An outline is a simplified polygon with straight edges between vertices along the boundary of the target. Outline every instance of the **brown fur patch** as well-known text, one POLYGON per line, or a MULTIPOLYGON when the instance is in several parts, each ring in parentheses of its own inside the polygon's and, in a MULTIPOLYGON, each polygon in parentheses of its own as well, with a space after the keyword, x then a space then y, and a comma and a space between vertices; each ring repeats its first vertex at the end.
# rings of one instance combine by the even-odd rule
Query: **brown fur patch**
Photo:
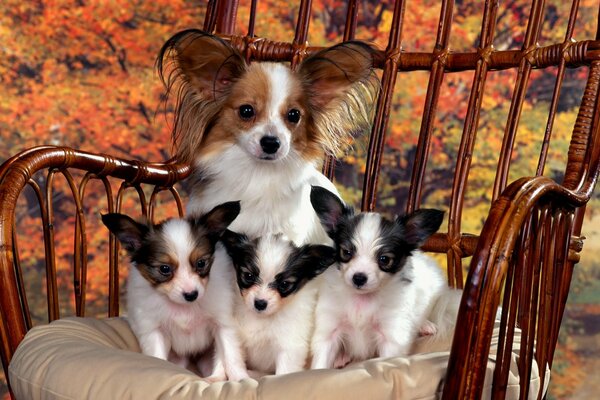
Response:
POLYGON ((159 229, 150 231, 147 239, 143 247, 143 251, 139 251, 140 257, 136 258, 136 266, 143 277, 155 287, 170 281, 173 277, 179 265, 176 251, 170 247, 168 242, 164 237, 160 228, 159 229), (160 273, 159 268, 163 264, 171 266, 172 272, 171 276, 166 276, 160 273))

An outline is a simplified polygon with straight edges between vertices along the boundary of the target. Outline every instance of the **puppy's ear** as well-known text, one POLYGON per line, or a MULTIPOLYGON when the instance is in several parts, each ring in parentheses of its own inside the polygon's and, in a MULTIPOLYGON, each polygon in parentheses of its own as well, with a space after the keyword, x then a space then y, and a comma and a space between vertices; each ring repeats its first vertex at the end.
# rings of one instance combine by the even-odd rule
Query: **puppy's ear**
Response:
POLYGON ((228 202, 218 205, 207 213, 199 217, 191 217, 194 226, 200 226, 207 230, 209 237, 216 242, 223 234, 227 228, 239 214, 241 209, 240 205, 240 201, 231 201, 233 202, 228 202))
POLYGON ((438 230, 443 220, 444 212, 436 209, 419 209, 408 215, 397 217, 396 222, 404 228, 405 239, 406 243, 415 248, 419 248, 430 236, 438 230))
POLYGON ((157 65, 162 79, 164 77, 163 64, 167 55, 172 53, 177 73, 182 74, 178 77, 185 81, 202 97, 208 100, 218 100, 226 94, 232 83, 240 77, 245 70, 246 64, 241 54, 227 42, 215 36, 197 29, 190 29, 178 33, 172 37, 165 43, 158 56, 157 65))
POLYGON ((372 73, 373 56, 372 58, 373 49, 367 44, 357 41, 349 41, 323 50, 309 57, 301 63, 298 71, 309 95, 311 104, 316 108, 327 108, 331 102, 342 97, 345 92, 349 90, 351 86, 358 82, 367 80, 372 73))
POLYGON ((253 251, 254 247, 253 243, 246 235, 237 233, 227 229, 220 238, 221 243, 223 244, 236 269, 241 265, 246 265, 251 257, 252 259, 254 254, 253 251))
POLYGON ((303 272, 303 277, 307 280, 311 280, 322 273, 336 261, 336 253, 335 249, 329 246, 321 245, 304 245, 297 250, 294 255, 295 263, 303 272))
POLYGON ((101 216, 103 223, 117 238, 130 255, 140 249, 143 243, 143 239, 149 231, 149 226, 137 222, 125 215, 117 213, 109 213, 101 216))
POLYGON ((341 200, 336 195, 324 188, 317 186, 312 186, 311 189, 310 199, 312 205, 328 235, 333 239, 339 224, 343 217, 352 215, 354 211, 350 208, 345 206, 341 200))

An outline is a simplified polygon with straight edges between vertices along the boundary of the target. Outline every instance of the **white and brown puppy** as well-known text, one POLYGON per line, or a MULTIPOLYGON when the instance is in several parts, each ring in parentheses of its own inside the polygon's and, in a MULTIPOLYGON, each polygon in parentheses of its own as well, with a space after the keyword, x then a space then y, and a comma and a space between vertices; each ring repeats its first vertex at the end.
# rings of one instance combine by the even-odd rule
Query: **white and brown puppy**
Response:
POLYGON ((310 347, 310 339, 313 329, 314 309, 316 297, 316 286, 311 281, 335 262, 335 251, 332 247, 321 245, 305 245, 298 247, 281 235, 271 235, 252 240, 245 235, 227 231, 223 236, 222 241, 231 257, 235 270, 240 294, 237 298, 235 313, 248 368, 261 373, 274 374, 283 374, 299 371, 305 368, 310 347))
POLYGON ((443 216, 443 212, 431 209, 423 209, 390 222, 377 213, 362 213, 354 215, 353 210, 345 206, 336 195, 322 188, 314 187, 311 194, 311 201, 327 232, 335 243, 338 265, 325 273, 316 309, 316 324, 312 344, 312 368, 327 368, 343 366, 349 362, 360 361, 375 357, 403 356, 409 354, 414 343, 423 327, 425 334, 437 334, 437 326, 426 321, 439 295, 448 290, 442 273, 436 262, 418 250, 427 238, 439 229, 443 216))
MULTIPOLYGON (((173 361, 185 367, 188 362, 188 357, 205 351, 214 345, 215 351, 212 373, 208 380, 241 379, 248 376, 243 360, 232 314, 233 306, 233 282, 226 268, 212 268, 215 260, 215 246, 228 225, 236 218, 240 210, 240 202, 227 202, 200 216, 183 219, 171 219, 156 225, 148 225, 137 222, 125 215, 114 213, 102 215, 103 222, 118 239, 130 255, 132 265, 127 284, 127 305, 129 322, 138 339, 143 353, 155 357, 173 361)), ((221 250, 223 260, 228 256, 221 250)))
POLYGON ((203 31, 191 29, 176 34, 164 44, 157 61, 159 73, 169 92, 178 93, 173 136, 179 161, 193 164, 195 171, 191 179, 191 196, 187 212, 205 212, 217 204, 234 199, 241 200, 242 212, 229 229, 255 237, 281 232, 298 244, 330 242, 311 206, 309 198, 311 185, 323 186, 336 193, 335 186, 316 169, 325 153, 334 154, 345 148, 355 134, 364 132, 370 124, 372 106, 379 86, 372 68, 372 48, 365 44, 355 41, 343 43, 321 51, 305 59, 294 71, 282 63, 260 62, 247 63, 241 53, 229 43, 203 31))

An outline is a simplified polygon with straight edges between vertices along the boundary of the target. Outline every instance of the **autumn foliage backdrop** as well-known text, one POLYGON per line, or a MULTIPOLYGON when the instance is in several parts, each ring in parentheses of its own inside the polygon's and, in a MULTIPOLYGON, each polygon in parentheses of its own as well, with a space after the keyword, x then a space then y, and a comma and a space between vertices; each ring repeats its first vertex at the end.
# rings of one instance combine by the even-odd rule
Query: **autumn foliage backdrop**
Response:
MULTIPOLYGON (((0 162, 31 146, 46 144, 62 145, 133 159, 160 161, 171 158, 170 131, 171 103, 163 104, 164 90, 154 70, 155 57, 164 41, 176 31, 202 25, 206 2, 197 0, 113 0, 109 1, 57 0, 37 1, 3 0, 0 8, 0 162)), ((600 287, 600 235, 597 231, 599 204, 596 199, 589 208, 584 230, 588 240, 575 276, 573 293, 566 320, 550 393, 558 399, 578 391, 590 365, 598 367, 600 296, 595 295, 600 287), (592 337, 592 358, 578 344, 592 337)), ((391 113, 378 196, 378 211, 393 213, 403 211, 429 76, 427 72, 400 73, 391 113)), ((495 169, 516 73, 510 70, 489 73, 466 202, 468 206, 463 216, 463 231, 477 233, 489 208, 495 169)), ((447 209, 453 169, 464 120, 472 72, 447 74, 437 111, 432 156, 427 167, 428 179, 424 193, 424 205, 447 209)), ((556 70, 550 69, 533 72, 513 157, 512 177, 535 174, 539 147, 529 145, 543 135, 556 70)), ((39 213, 32 193, 24 196, 18 211, 22 235, 21 250, 35 320, 42 323, 46 310, 40 295, 46 288, 39 273, 43 268, 39 213)), ((567 72, 545 175, 560 180, 570 136, 587 71, 567 72)), ((440 0, 407 1, 402 48, 408 51, 432 51, 440 10, 440 0)), ((88 307, 89 315, 99 315, 106 311, 106 232, 99 227, 97 222, 89 222, 90 261, 88 307)), ((296 2, 289 0, 259 0, 256 35, 289 42, 293 37, 297 14, 296 2)), ((310 45, 330 45, 342 39, 346 13, 346 1, 314 0, 309 41, 310 45)), ((453 51, 474 51, 478 44, 483 5, 481 0, 456 1, 450 46, 453 51)), ((521 48, 531 1, 517 0, 501 2, 494 47, 500 50, 521 48)), ((393 1, 363 0, 357 36, 385 49, 392 19, 393 1)), ((361 138, 337 166, 336 180, 346 201, 359 202, 367 141, 361 138)), ((68 288, 72 251, 73 204, 60 201, 65 182, 55 188, 59 274, 68 288)), ((544 29, 539 45, 563 39, 570 6, 561 0, 550 0, 546 1, 544 29)), ((598 1, 582 0, 574 37, 584 39, 595 37, 598 1)), ((87 213, 93 216, 106 211, 106 203, 92 186, 86 196, 87 213)), ((245 35, 250 1, 241 1, 237 31, 245 35)), ((61 308, 66 313, 72 311, 71 292, 64 290, 61 308)), ((162 217, 176 214, 171 204, 160 211, 162 217)), ((133 207, 133 197, 124 205, 133 207)))

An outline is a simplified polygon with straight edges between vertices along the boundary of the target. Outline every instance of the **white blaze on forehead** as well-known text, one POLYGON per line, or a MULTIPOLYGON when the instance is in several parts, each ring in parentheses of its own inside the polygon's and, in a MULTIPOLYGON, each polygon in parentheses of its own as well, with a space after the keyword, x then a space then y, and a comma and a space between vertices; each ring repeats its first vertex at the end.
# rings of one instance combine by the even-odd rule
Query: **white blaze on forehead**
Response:
POLYGON ((369 255, 373 255, 375 252, 381 245, 380 229, 381 225, 381 216, 376 213, 364 213, 354 232, 353 242, 356 248, 356 255, 360 256, 369 255))
POLYGON ((291 248, 289 242, 280 236, 272 236, 263 237, 259 242, 257 250, 258 266, 260 270, 260 277, 263 283, 266 284, 272 282, 277 274, 283 271, 285 264, 290 253, 291 248))
POLYGON ((163 234, 165 238, 169 243, 169 247, 176 257, 181 268, 189 265, 189 258, 195 246, 195 238, 193 233, 190 228, 190 226, 185 220, 174 219, 166 222, 163 226, 163 234))
POLYGON ((181 302, 181 294, 192 292, 195 290, 199 291, 200 297, 203 293, 203 288, 199 277, 192 268, 189 258, 195 246, 195 237, 187 221, 178 219, 174 219, 166 222, 163 226, 162 234, 168 244, 169 249, 177 259, 178 266, 174 276, 170 283, 174 293, 169 293, 169 297, 181 302))
POLYGON ((281 112, 291 91, 291 72, 286 66, 276 63, 269 63, 264 65, 266 74, 269 79, 270 93, 267 108, 270 120, 281 120, 281 112))

